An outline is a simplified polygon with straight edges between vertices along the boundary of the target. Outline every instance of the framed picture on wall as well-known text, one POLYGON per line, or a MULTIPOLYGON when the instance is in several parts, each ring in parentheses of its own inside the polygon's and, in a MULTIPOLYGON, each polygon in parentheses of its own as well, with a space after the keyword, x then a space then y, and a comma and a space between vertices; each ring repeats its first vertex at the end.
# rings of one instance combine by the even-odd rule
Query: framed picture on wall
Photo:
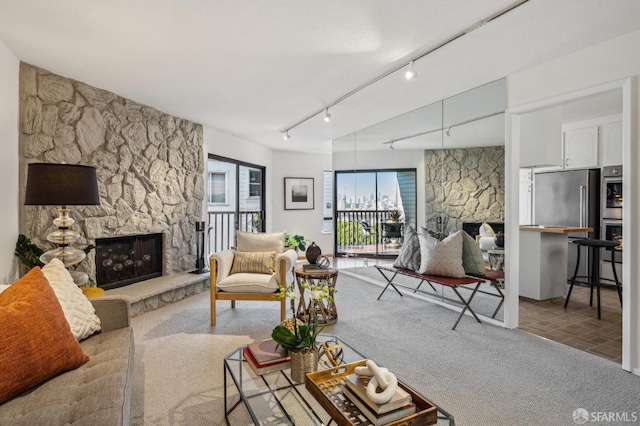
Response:
POLYGON ((310 210, 314 209, 314 178, 307 178, 285 177, 284 180, 284 210, 310 210))

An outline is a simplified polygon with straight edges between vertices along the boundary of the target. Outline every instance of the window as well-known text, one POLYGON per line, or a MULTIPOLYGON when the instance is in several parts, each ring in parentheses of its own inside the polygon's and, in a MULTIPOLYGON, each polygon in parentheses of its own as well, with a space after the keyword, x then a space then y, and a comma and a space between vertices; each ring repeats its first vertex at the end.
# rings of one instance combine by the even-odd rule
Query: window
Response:
POLYGON ((323 223, 322 232, 328 233, 333 232, 333 206, 332 202, 333 196, 333 171, 329 170, 325 170, 323 174, 323 223))
POLYGON ((260 197, 262 189, 262 171, 258 170, 250 169, 249 172, 249 197, 260 197))
POLYGON ((208 181, 209 189, 209 195, 208 204, 228 204, 227 199, 228 194, 227 187, 227 171, 223 172, 209 172, 209 183, 208 181))

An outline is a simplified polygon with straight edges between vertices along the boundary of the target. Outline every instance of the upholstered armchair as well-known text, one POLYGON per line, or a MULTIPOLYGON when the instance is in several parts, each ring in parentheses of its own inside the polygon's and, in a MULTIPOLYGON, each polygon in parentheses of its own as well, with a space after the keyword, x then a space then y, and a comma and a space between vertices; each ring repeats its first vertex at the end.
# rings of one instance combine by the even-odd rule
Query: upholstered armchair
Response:
POLYGON ((285 319, 285 298, 278 298, 277 293, 281 285, 287 285, 293 282, 294 278, 293 272, 297 259, 297 254, 295 250, 284 250, 285 232, 271 233, 250 233, 238 231, 237 236, 237 246, 235 250, 228 250, 212 254, 210 260, 211 327, 216 325, 216 300, 230 300, 232 310, 237 300, 264 301, 274 301, 280 303, 280 317, 281 321, 285 319))

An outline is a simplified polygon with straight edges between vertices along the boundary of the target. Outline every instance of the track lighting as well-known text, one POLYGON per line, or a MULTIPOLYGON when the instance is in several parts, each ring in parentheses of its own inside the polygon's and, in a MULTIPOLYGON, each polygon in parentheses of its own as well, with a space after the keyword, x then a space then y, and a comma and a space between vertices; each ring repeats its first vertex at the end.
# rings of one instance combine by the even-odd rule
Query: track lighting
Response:
MULTIPOLYGON (((384 73, 360 85, 332 102, 328 103, 324 110, 325 113, 324 120, 328 122, 332 116, 328 113, 328 109, 340 103, 373 85, 379 81, 408 67, 405 73, 406 79, 412 79, 417 77, 417 73, 414 68, 414 62, 427 56, 451 43, 456 40, 471 33, 477 29, 502 16, 528 2, 530 0, 515 0, 512 4, 505 9, 501 9, 479 21, 463 29, 459 32, 454 34, 428 50, 412 58, 408 64, 400 63, 384 73)), ((286 130, 281 131, 284 135, 285 140, 289 139, 288 131, 293 129, 321 114, 324 111, 320 109, 294 123, 289 125, 286 130)))
POLYGON ((414 78, 417 77, 417 73, 414 69, 414 60, 413 60, 407 65, 409 66, 409 70, 407 70, 405 74, 405 78, 409 80, 414 78))
POLYGON ((393 145, 394 142, 392 142, 394 141, 390 142, 389 148, 390 150, 394 150, 395 149, 393 145))
POLYGON ((445 131, 446 136, 449 137, 450 135, 450 133, 451 127, 447 127, 447 129, 445 131))

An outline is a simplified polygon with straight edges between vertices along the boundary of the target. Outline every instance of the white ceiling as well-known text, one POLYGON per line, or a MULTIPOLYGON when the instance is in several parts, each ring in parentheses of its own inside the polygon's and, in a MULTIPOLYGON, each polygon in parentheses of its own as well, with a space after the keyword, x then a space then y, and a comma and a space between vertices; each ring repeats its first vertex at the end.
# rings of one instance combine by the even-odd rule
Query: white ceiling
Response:
POLYGON ((531 0, 416 62, 418 78, 407 82, 400 71, 394 73, 332 108, 333 121, 325 124, 321 114, 290 131, 292 138, 284 142, 280 131, 327 106, 355 88, 421 55, 464 29, 513 4, 515 0, 407 0, 393 2, 386 0, 331 0, 319 1, 281 0, 182 0, 101 0, 0 0, 0 38, 21 60, 71 78, 115 92, 121 96, 276 149, 330 153, 331 140, 559 56, 640 29, 640 0, 531 0))

